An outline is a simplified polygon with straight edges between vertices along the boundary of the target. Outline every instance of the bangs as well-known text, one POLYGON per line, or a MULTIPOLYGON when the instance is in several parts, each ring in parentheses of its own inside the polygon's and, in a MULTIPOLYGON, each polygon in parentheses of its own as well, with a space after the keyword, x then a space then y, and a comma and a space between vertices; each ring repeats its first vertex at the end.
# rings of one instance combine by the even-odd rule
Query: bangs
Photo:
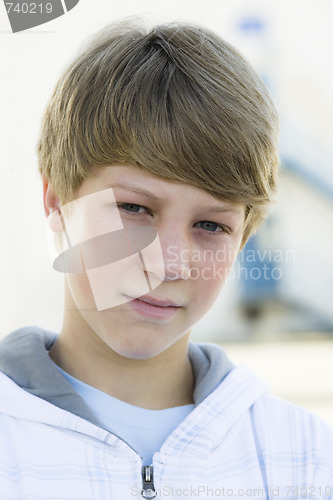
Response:
POLYGON ((39 150, 41 170, 64 201, 68 201, 94 168, 115 165, 132 165, 166 179, 182 182, 204 189, 217 198, 243 203, 248 207, 257 206, 259 211, 270 202, 276 184, 278 120, 274 106, 261 80, 238 52, 209 31, 196 27, 170 24, 158 27, 149 32, 136 29, 108 29, 93 41, 72 64, 59 82, 46 110, 39 150))

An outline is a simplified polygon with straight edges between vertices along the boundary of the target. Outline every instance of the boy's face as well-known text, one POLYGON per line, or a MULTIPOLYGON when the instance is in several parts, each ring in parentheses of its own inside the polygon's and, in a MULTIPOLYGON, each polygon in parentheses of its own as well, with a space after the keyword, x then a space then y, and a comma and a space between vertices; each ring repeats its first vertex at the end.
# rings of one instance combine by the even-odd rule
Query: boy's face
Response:
POLYGON ((113 166, 99 169, 93 176, 84 181, 77 193, 76 201, 62 207, 67 239, 72 247, 79 248, 82 241, 93 241, 92 245, 81 245, 76 264, 82 267, 82 272, 66 272, 65 320, 103 347, 108 348, 123 356, 136 359, 149 358, 162 352, 181 339, 185 340, 192 326, 207 313, 215 301, 226 279, 239 250, 244 228, 244 205, 218 200, 205 191, 187 184, 166 180, 131 166, 113 166), (147 305, 155 301, 161 304, 147 305), (130 247, 129 253, 123 252, 130 247))

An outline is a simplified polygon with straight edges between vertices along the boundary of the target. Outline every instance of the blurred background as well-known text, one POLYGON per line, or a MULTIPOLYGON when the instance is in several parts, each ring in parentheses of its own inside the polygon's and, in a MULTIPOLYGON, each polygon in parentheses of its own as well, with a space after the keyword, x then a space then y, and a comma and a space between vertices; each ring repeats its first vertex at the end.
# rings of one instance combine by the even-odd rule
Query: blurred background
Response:
POLYGON ((282 167, 280 191, 267 223, 240 254, 229 280, 212 310, 193 329, 193 340, 218 342, 225 346, 235 363, 245 362, 271 384, 273 392, 312 410, 333 424, 333 266, 331 262, 333 242, 333 0, 208 0, 201 2, 170 0, 161 4, 151 0, 94 0, 80 0, 79 4, 66 15, 39 27, 12 35, 2 2, 0 6, 0 146, 0 225, 0 336, 24 325, 35 324, 58 332, 62 322, 62 276, 51 269, 45 237, 41 182, 38 175, 35 149, 43 109, 64 66, 75 53, 84 39, 108 23, 126 16, 140 16, 152 23, 177 20, 196 21, 208 27, 236 46, 253 65, 269 88, 280 114, 281 126, 280 148, 282 167))

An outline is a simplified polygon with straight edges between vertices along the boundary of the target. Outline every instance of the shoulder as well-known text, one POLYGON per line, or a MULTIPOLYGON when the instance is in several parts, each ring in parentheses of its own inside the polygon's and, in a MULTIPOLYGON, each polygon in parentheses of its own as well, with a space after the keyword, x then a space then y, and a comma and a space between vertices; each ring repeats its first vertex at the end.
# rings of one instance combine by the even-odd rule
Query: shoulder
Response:
POLYGON ((234 431, 237 436, 237 445, 241 450, 248 449, 256 456, 263 474, 269 475, 274 474, 282 481, 288 480, 287 485, 294 477, 301 484, 303 476, 317 485, 327 483, 333 488, 333 427, 322 419, 301 407, 270 394, 268 386, 248 368, 242 364, 231 371, 221 384, 219 390, 212 396, 220 402, 221 408, 225 405, 227 413, 235 419, 234 431))
POLYGON ((284 434, 292 433, 295 438, 299 434, 304 435, 304 431, 308 431, 305 435, 315 438, 320 430, 324 430, 333 439, 333 426, 311 412, 295 404, 273 395, 269 393, 265 393, 254 402, 252 409, 253 414, 263 425, 265 420, 267 429, 272 426, 277 430, 283 428, 284 434))
POLYGON ((9 333, 0 340, 0 371, 7 373, 8 367, 14 364, 18 367, 21 363, 29 362, 32 365, 32 358, 35 358, 37 353, 43 352, 51 347, 57 336, 55 333, 42 329, 36 326, 27 326, 9 333))
POLYGON ((270 458, 277 466, 283 462, 289 461, 296 465, 305 466, 311 470, 313 479, 318 481, 318 476, 333 481, 333 426, 312 413, 294 404, 269 394, 264 394, 256 401, 250 409, 250 415, 254 436, 262 455, 270 458))

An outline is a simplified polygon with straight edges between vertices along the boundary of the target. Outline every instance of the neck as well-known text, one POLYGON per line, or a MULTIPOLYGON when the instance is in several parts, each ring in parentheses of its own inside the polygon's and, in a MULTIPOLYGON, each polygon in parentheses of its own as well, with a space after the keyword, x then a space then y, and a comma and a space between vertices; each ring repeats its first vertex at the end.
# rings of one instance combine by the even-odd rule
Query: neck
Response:
POLYGON ((194 382, 191 364, 187 354, 189 332, 183 337, 160 354, 147 359, 131 359, 121 356, 110 348, 92 331, 87 323, 79 325, 77 318, 65 316, 64 326, 58 338, 50 351, 50 356, 55 363, 72 376, 108 394, 132 405, 155 410, 185 405, 193 403, 193 390, 194 382))

